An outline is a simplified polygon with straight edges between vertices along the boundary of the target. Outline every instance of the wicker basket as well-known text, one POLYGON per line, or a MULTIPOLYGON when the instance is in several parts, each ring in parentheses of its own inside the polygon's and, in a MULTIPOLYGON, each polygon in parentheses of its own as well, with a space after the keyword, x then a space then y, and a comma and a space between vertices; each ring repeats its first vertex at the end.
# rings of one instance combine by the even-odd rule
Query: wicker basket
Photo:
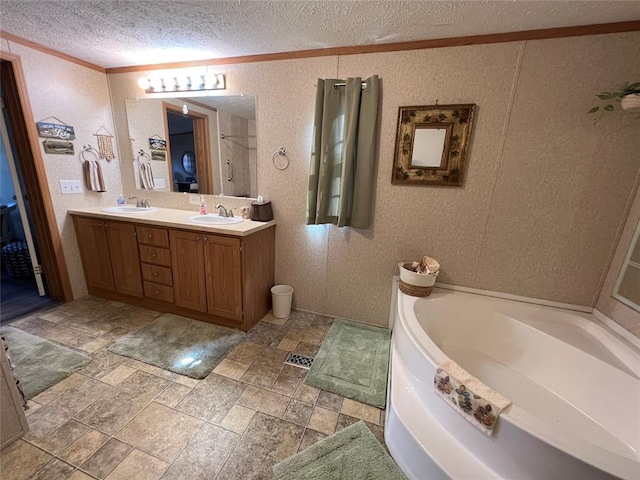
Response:
POLYGON ((424 297, 429 296, 432 292, 433 288, 432 286, 426 287, 422 287, 409 284, 404 282, 405 281, 400 280, 399 285, 400 290, 404 293, 411 296, 420 297, 424 297))

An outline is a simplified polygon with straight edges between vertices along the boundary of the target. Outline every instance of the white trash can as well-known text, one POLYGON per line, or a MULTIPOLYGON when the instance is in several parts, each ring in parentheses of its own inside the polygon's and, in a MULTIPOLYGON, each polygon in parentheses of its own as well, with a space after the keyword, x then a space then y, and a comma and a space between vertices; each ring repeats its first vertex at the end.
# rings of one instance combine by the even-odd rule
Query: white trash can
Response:
POLYGON ((280 318, 285 318, 290 315, 292 302, 293 288, 287 285, 277 285, 271 288, 272 298, 272 312, 275 317, 280 318))

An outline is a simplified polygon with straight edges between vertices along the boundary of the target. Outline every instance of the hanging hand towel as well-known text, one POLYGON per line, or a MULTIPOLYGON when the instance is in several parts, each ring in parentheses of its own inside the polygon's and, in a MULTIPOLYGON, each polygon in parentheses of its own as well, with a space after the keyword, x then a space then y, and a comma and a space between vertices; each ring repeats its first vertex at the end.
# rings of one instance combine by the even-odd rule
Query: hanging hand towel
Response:
POLYGON ((447 360, 438 366, 434 378, 435 393, 464 418, 477 428, 490 437, 495 427, 497 419, 502 410, 510 405, 510 401, 478 380, 452 360, 447 360))
POLYGON ((140 184, 141 188, 150 190, 154 188, 154 181, 151 164, 149 163, 140 163, 139 168, 140 184))
POLYGON ((106 188, 102 172, 101 167, 97 161, 91 160, 85 160, 83 163, 83 171, 86 188, 89 190, 99 192, 106 192, 106 188))

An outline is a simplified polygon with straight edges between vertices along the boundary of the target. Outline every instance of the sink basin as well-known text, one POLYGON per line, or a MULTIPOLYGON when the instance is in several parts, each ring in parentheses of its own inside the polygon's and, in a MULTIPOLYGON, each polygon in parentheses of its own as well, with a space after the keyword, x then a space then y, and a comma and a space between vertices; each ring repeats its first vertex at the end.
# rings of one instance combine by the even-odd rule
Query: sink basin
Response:
POLYGON ((243 217, 226 217, 220 216, 216 214, 208 214, 206 215, 197 215, 189 217, 188 221, 196 224, 215 225, 235 224, 243 222, 243 217))
POLYGON ((135 214, 142 214, 155 212, 157 209, 153 207, 143 207, 129 206, 125 205, 123 206, 118 206, 103 208, 102 211, 108 213, 114 213, 135 214))

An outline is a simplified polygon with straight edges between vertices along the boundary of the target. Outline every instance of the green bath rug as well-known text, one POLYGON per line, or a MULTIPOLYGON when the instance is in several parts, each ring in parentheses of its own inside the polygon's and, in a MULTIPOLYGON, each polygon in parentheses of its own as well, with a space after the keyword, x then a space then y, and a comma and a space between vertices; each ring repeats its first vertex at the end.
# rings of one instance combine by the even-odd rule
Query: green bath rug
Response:
POLYGON ((305 380, 308 385, 335 393, 383 409, 386 403, 386 395, 391 333, 388 329, 352 322, 342 319, 336 319, 320 349, 305 380))
POLYGON ((15 368, 16 374, 26 398, 30 399, 69 376, 90 362, 91 358, 88 356, 13 327, 2 327, 2 335, 6 341, 8 348, 8 353, 15 368))
POLYGON ((362 421, 323 439, 300 453, 277 464, 273 468, 276 480, 336 480, 340 479, 359 480, 406 480, 406 477, 362 421))
POLYGON ((240 331, 187 318, 172 314, 164 314, 146 327, 122 338, 108 348, 109 351, 125 356, 183 375, 197 379, 205 378, 221 360, 228 351, 244 339, 245 334, 240 331))

